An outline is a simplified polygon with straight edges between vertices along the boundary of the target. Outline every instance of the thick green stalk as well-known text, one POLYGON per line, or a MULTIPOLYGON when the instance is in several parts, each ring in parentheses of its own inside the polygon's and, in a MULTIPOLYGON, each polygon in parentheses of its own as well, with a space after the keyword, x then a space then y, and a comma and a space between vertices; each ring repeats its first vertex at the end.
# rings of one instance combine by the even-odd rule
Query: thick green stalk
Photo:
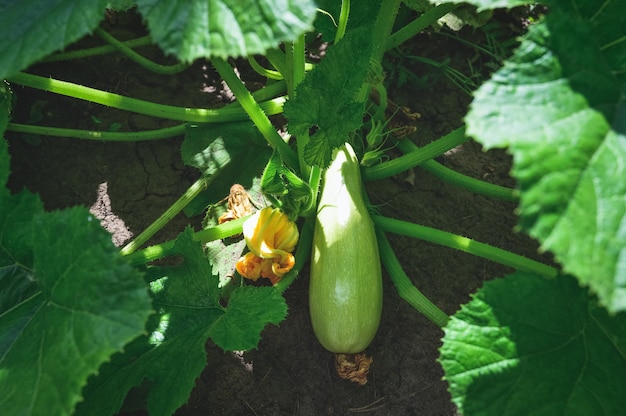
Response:
POLYGON ((432 228, 404 221, 393 219, 378 215, 373 215, 372 219, 374 223, 380 230, 384 231, 416 238, 455 249, 487 259, 521 271, 525 271, 535 273, 545 277, 552 278, 557 276, 558 272, 555 268, 499 248, 494 247, 471 239, 447 232, 432 228))
MULTIPOLYGON (((291 54, 287 54, 291 70, 291 85, 288 89, 288 94, 291 99, 295 98, 297 86, 301 83, 305 76, 305 44, 304 35, 301 35, 292 43, 291 54)), ((304 150, 309 141, 309 134, 307 133, 296 136, 296 147, 301 177, 307 177, 310 173, 310 168, 305 161, 304 154, 304 150)))
POLYGON ((439 327, 442 328, 446 325, 449 319, 448 315, 434 304, 418 289, 413 284, 404 271, 395 254, 385 234, 380 229, 376 229, 377 237, 382 265, 388 273, 398 292, 399 296, 439 327))
POLYGON ((388 39, 390 35, 400 6, 401 0, 383 0, 375 23, 373 39, 374 39, 374 50, 372 56, 372 60, 377 63, 380 63, 386 50, 386 39, 388 39))
POLYGON ((65 137, 92 140, 122 142, 156 140, 178 136, 184 134, 187 124, 182 124, 171 127, 153 130, 136 132, 117 132, 95 131, 71 129, 59 128, 13 123, 9 123, 6 131, 60 137, 65 137))
MULTIPOLYGON (((518 200, 517 192, 513 189, 493 184, 464 175, 446 167, 439 163, 431 159, 426 161, 420 165, 421 168, 441 179, 452 184, 482 195, 514 202, 518 200)), ((402 139, 398 144, 398 148, 405 154, 415 151, 419 149, 414 143, 407 139, 402 139)))
POLYGON ((364 169, 362 173, 364 181, 384 179, 412 168, 438 156, 455 147, 469 140, 465 135, 465 128, 461 127, 425 146, 399 157, 364 169))
POLYGON ((252 55, 247 58, 248 62, 253 70, 260 75, 266 78, 274 80, 283 80, 284 78, 282 74, 276 70, 272 70, 265 68, 259 64, 257 60, 252 55))
MULTIPOLYGON (((132 265, 140 265, 176 254, 173 250, 175 243, 174 239, 166 242, 158 244, 139 250, 127 255, 126 258, 132 265)), ((202 243, 222 239, 236 235, 242 232, 242 225, 248 216, 242 218, 224 223, 217 226, 194 233, 193 240, 202 243)))
MULTIPOLYGON (((19 73, 9 79, 8 81, 21 85, 72 97, 132 112, 168 119, 191 122, 203 122, 208 123, 238 121, 246 120, 248 117, 237 102, 218 109, 186 108, 154 103, 128 97, 72 83, 24 73, 19 73)), ((285 98, 280 97, 258 104, 266 114, 272 115, 281 113, 285 98)), ((277 83, 262 89, 264 96, 275 92, 284 91, 285 84, 277 83)), ((258 101, 263 101, 258 97, 258 101)))
MULTIPOLYGON (((54 62, 79 59, 93 56, 97 56, 115 52, 118 50, 112 45, 105 45, 101 46, 73 51, 59 52, 49 56, 39 62, 54 62)), ((149 45, 152 43, 150 36, 144 36, 144 37, 122 42, 127 48, 134 48, 149 45)))
POLYGON ((255 100, 244 84, 236 74, 230 64, 220 58, 213 58, 212 64, 232 91, 237 99, 252 121, 271 146, 277 149, 286 165, 292 169, 297 169, 298 165, 298 160, 296 154, 288 145, 278 133, 264 111, 255 100))
POLYGON ((342 0, 341 8, 338 25, 337 24, 337 29, 334 41, 336 43, 340 41, 345 34, 346 29, 348 21, 349 14, 350 8, 350 0, 342 0))
POLYGON ((112 36, 101 28, 96 28, 94 32, 104 40, 113 46, 121 53, 129 58, 136 63, 150 71, 160 74, 169 75, 178 73, 189 67, 189 64, 185 63, 179 63, 172 65, 162 65, 154 62, 142 56, 129 47, 112 36))
POLYGON ((266 53, 265 57, 279 73, 281 73, 286 82, 288 86, 288 94, 289 92, 289 87, 292 83, 290 78, 291 76, 286 60, 287 60, 285 53, 278 49, 268 49, 266 53))
POLYGON ((168 223, 172 219, 183 210, 186 205, 190 202, 201 192, 206 189, 215 176, 215 175, 210 178, 203 177, 194 182, 182 196, 176 201, 160 216, 132 241, 120 250, 122 255, 127 255, 135 251, 168 223))
POLYGON ((440 18, 457 8, 460 4, 443 3, 429 10, 413 21, 387 38, 385 44, 385 51, 391 50, 411 38, 424 29, 434 23, 440 18))

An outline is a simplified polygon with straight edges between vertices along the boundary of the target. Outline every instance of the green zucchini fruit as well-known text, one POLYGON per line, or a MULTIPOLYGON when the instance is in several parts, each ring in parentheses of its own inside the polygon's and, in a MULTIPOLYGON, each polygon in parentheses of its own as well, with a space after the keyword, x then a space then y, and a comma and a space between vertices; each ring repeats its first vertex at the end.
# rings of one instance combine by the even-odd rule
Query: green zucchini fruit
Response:
POLYGON ((382 308, 382 275, 377 242, 373 223, 363 199, 359 161, 348 143, 336 150, 334 158, 324 175, 313 238, 309 292, 309 306, 312 325, 317 339, 328 350, 335 353, 357 353, 362 351, 372 342, 380 323, 382 308))

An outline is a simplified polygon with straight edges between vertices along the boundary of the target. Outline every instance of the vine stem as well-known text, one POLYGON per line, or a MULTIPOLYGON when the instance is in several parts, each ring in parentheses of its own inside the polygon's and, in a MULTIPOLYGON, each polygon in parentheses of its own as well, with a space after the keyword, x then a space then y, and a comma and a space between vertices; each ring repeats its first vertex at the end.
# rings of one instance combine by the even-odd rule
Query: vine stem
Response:
POLYGON ((433 303, 418 289, 413 284, 404 271, 393 250, 386 236, 382 230, 377 228, 376 232, 379 247, 381 262, 395 286, 400 297, 406 301, 417 310, 439 327, 442 328, 446 325, 449 319, 448 315, 439 308, 433 303))
POLYGON ((122 142, 141 141, 158 140, 178 136, 184 134, 186 129, 187 124, 182 124, 166 128, 136 132, 118 132, 96 131, 83 130, 59 128, 43 126, 29 125, 14 123, 9 123, 6 130, 20 133, 35 134, 50 136, 74 138, 90 140, 122 142))
MULTIPOLYGON (((175 240, 171 240, 162 243, 147 247, 129 254, 125 254, 127 260, 131 265, 138 266, 175 254, 173 250, 175 245, 175 240)), ((204 243, 233 236, 242 232, 242 225, 249 216, 237 219, 197 232, 193 234, 193 240, 204 243)))
MULTIPOLYGON (((168 119, 191 122, 203 122, 208 123, 238 121, 246 120, 248 116, 239 104, 234 103, 217 109, 189 108, 153 103, 108 92, 72 83, 25 73, 19 73, 8 79, 12 83, 84 100, 128 111, 168 119)), ((275 98, 271 100, 264 101, 268 95, 274 96, 284 91, 285 83, 275 83, 260 90, 256 99, 262 102, 257 105, 267 114, 272 115, 281 113, 285 99, 284 97, 275 98)))
POLYGON ((181 72, 189 67, 189 64, 180 62, 172 65, 162 65, 152 61, 144 57, 99 27, 95 29, 94 33, 111 45, 121 53, 136 63, 150 71, 160 74, 169 75, 181 72))
POLYGON ((383 0, 380 7, 374 28, 374 50, 372 56, 372 61, 378 64, 382 61, 383 56, 385 52, 386 42, 390 35, 400 6, 401 0, 383 0))
MULTIPOLYGON (((513 202, 518 201, 518 194, 516 190, 509 188, 493 184, 464 175, 446 167, 432 159, 422 163, 420 167, 435 176, 443 180, 452 184, 482 195, 513 202)), ((414 143, 407 139, 404 139, 398 142, 398 148, 406 154, 420 149, 414 143)))
POLYGON ((207 188, 210 183, 217 176, 214 175, 209 178, 202 177, 192 184, 184 194, 176 201, 160 216, 133 240, 121 249, 121 255, 128 255, 136 250, 147 241, 162 228, 173 218, 191 201, 201 192, 207 188))
POLYGON ((340 14, 334 41, 336 43, 341 40, 344 35, 346 31, 349 14, 350 8, 350 0, 342 0, 340 14))
POLYGON ((414 150, 400 157, 364 169, 362 173, 364 181, 377 180, 386 178, 417 166, 446 152, 469 140, 465 135, 465 127, 461 127, 425 146, 414 150))
POLYGON ((295 153, 288 145, 278 133, 264 111, 259 105, 241 80, 237 75, 230 64, 220 58, 213 58, 212 64, 232 91, 237 99, 252 121, 271 146, 278 150, 283 160, 289 168, 296 170, 298 166, 298 159, 295 153))
POLYGON ((423 240, 455 249, 487 259, 518 270, 534 273, 549 278, 554 278, 559 274, 558 270, 552 267, 517 254, 483 243, 451 233, 428 227, 404 221, 373 214, 372 219, 374 223, 380 230, 423 240))
MULTIPOLYGON (((41 60, 41 62, 54 62, 79 59, 94 56, 102 55, 116 52, 117 50, 114 46, 109 44, 110 45, 105 45, 96 47, 83 49, 72 51, 59 52, 51 55, 41 60)), ((152 40, 150 36, 144 36, 142 37, 122 42, 127 48, 135 48, 152 44, 152 40)))
POLYGON ((444 3, 434 7, 423 14, 421 16, 386 38, 385 47, 386 52, 398 46, 414 36, 418 33, 458 7, 460 4, 444 3))

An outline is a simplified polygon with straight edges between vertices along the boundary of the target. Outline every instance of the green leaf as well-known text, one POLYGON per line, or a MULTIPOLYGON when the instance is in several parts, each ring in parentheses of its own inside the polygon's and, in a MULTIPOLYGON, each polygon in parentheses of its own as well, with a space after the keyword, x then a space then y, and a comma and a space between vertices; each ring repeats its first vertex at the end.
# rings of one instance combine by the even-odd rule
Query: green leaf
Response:
POLYGON ((278 324, 287 316, 287 305, 281 293, 273 287, 257 287, 245 286, 235 290, 230 297, 226 314, 217 322, 211 333, 211 337, 216 344, 226 350, 249 350, 256 347, 260 339, 260 333, 267 323, 278 324))
POLYGON ((109 415, 118 411, 127 393, 132 387, 140 385, 145 378, 151 382, 148 398, 148 409, 151 415, 169 415, 187 401, 195 379, 206 365, 205 345, 210 327, 223 312, 219 302, 218 280, 211 272, 211 267, 202 252, 200 244, 192 239, 193 231, 188 227, 177 239, 173 250, 182 256, 184 261, 179 266, 167 267, 155 267, 150 270, 151 289, 156 310, 150 335, 137 340, 124 354, 117 355, 111 363, 102 367, 99 376, 91 380, 85 392, 85 401, 77 408, 77 414, 97 415, 109 415))
POLYGON ((0 389, 3 393, 0 397, 0 407, 5 414, 58 415, 71 414, 75 405, 81 398, 81 390, 89 375, 95 373, 100 365, 132 339, 143 333, 145 323, 152 310, 145 284, 140 273, 135 270, 121 257, 117 248, 112 244, 110 235, 101 228, 98 221, 84 208, 80 207, 36 216, 32 225, 37 234, 33 241, 34 263, 34 278, 42 291, 2 315, 0 321, 0 389))
POLYGON ((293 2, 285 0, 272 1, 268 0, 194 0, 174 2, 166 2, 158 0, 138 0, 137 4, 140 12, 146 20, 152 37, 166 53, 173 54, 183 61, 189 62, 199 58, 219 57, 223 58, 262 54, 268 49, 277 47, 281 42, 294 40, 298 36, 310 29, 316 13, 315 3, 311 0, 293 2))
POLYGON ((551 250, 566 272, 574 275, 598 294, 601 303, 614 312, 626 309, 626 283, 623 278, 626 262, 626 135, 625 110, 626 46, 623 41, 624 14, 619 7, 609 2, 606 6, 588 0, 574 2, 553 1, 549 4, 554 8, 542 23, 530 27, 515 55, 478 90, 467 118, 467 132, 486 147, 508 147, 514 158, 513 174, 517 179, 521 193, 519 210, 521 227, 542 243, 542 249, 551 250))
POLYGON ((570 277, 564 276, 549 280, 530 274, 516 273, 505 278, 487 282, 477 294, 453 316, 444 330, 445 334, 439 360, 443 367, 453 400, 463 415, 504 415, 508 416, 547 415, 620 415, 626 405, 626 326, 626 315, 621 313, 612 317, 570 277))
POLYGON ((284 212, 289 215, 290 219, 295 221, 301 213, 301 208, 305 207, 310 204, 313 197, 313 193, 309 184, 284 165, 279 153, 275 151, 273 155, 265 168, 261 180, 261 186, 265 196, 275 198, 274 203, 284 212))
MULTIPOLYGON (((13 94, 7 82, 3 80, 4 81, 0 81, 0 132, 4 133, 9 121, 12 109, 13 101, 13 94)), ((0 182, 0 186, 4 186, 7 182, 0 182)), ((4 170, 4 166, 0 164, 0 169, 4 170)), ((2 145, 6 147, 6 144, 2 145)))
POLYGON ((255 177, 259 176, 263 168, 271 156, 272 150, 256 128, 250 123, 221 123, 219 124, 206 124, 190 125, 187 129, 181 152, 184 163, 197 168, 207 177, 211 178, 211 183, 209 189, 189 204, 185 211, 189 215, 199 213, 209 205, 218 201, 229 195, 230 187, 237 182, 246 188, 251 188, 255 177))
POLYGON ((210 337, 222 348, 237 350, 254 348, 259 340, 261 331, 267 323, 277 323, 285 317, 286 309, 282 296, 273 288, 250 287, 235 289, 226 308, 221 305, 219 282, 203 252, 200 244, 193 240, 193 231, 189 228, 177 238, 173 251, 184 258, 181 265, 169 267, 153 267, 149 272, 156 311, 152 324, 151 334, 136 341, 128 347, 126 353, 117 355, 111 362, 100 369, 100 375, 90 381, 85 393, 85 400, 78 409, 77 414, 94 415, 109 415, 118 411, 128 391, 148 379, 150 386, 147 399, 148 412, 154 416, 173 414, 175 410, 187 401, 196 379, 206 365, 205 345, 210 337))
POLYGON ((7 78, 49 54, 66 46, 91 32, 103 18, 107 0, 95 0, 84 2, 78 2, 71 0, 48 0, 44 2, 36 0, 11 0, 0 3, 0 71, 0 79, 7 78))
MULTIPOLYGON (((17 195, 0 194, 0 288, 0 314, 5 312, 39 291, 39 287, 35 280, 33 267, 34 263, 33 250, 34 231, 32 224, 34 216, 43 212, 43 205, 38 196, 24 191, 17 195)), ((4 143, 3 139, 0 143, 4 143)))
POLYGON ((323 168, 329 165, 333 150, 347 141, 349 134, 361 126, 364 109, 364 103, 355 99, 361 89, 369 68, 369 60, 372 53, 372 32, 366 28, 360 28, 347 33, 341 41, 328 49, 327 56, 305 78, 296 88, 296 96, 285 103, 284 111, 288 121, 288 130, 295 135, 307 135, 311 129, 315 130, 304 150, 305 162, 310 165, 318 165, 323 168))

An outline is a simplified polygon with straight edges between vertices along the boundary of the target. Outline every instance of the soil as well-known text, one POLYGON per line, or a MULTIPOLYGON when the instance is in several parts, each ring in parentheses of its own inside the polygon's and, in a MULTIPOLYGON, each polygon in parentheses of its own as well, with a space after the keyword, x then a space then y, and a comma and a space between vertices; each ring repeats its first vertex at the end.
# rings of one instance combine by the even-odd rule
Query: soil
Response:
MULTIPOLYGON (((279 326, 267 326, 257 349, 243 353, 227 353, 208 343, 206 368, 198 379, 187 404, 178 410, 177 415, 345 415, 363 413, 374 416, 401 415, 456 416, 437 356, 443 332, 401 299, 388 278, 384 275, 384 306, 381 326, 367 353, 375 359, 366 386, 339 379, 334 370, 334 357, 316 342, 308 316, 307 277, 306 269, 285 294, 290 314, 279 326)), ((7 133, 12 157, 10 187, 15 191, 25 187, 39 194, 49 211, 78 204, 89 206, 119 246, 150 224, 199 177, 197 171, 182 164, 180 153, 181 138, 133 143, 116 143, 7 133)), ((396 177, 366 184, 370 199, 386 215, 449 231, 541 260, 534 240, 513 231, 516 224, 515 204, 482 197, 443 182, 420 169, 396 177)), ((421 146, 460 126, 471 99, 439 69, 405 58, 409 54, 444 62, 469 77, 469 81, 480 82, 499 63, 452 37, 430 32, 419 36, 386 59, 390 99, 423 115, 410 138, 421 146)), ((162 76, 147 72, 118 54, 77 60, 71 64, 51 63, 33 66, 28 71, 154 102, 193 107, 216 107, 233 100, 207 62, 200 61, 176 76, 162 76)), ((454 313, 485 281, 508 273, 512 270, 480 258, 413 239, 392 235, 388 236, 409 277, 419 289, 448 314, 454 313)), ((105 130, 114 125, 127 132, 170 126, 173 122, 134 114, 13 85, 18 100, 13 121, 68 128, 105 130)), ((469 142, 438 158, 443 164, 467 175, 514 188, 515 184, 509 175, 512 159, 503 151, 484 151, 474 142, 469 142)), ((144 33, 139 17, 130 13, 119 15, 105 27, 120 39, 131 39, 144 33)), ((201 218, 179 216, 150 241, 154 243, 174 238, 188 224, 199 230, 201 218)), ((484 31, 465 28, 458 37, 483 45, 488 43, 484 31)), ((262 81, 242 63, 237 64, 243 79, 255 87, 262 81)), ((153 47, 141 47, 139 53, 163 63, 171 62, 153 47)), ((512 37, 515 33, 507 16, 494 22, 512 37)), ((87 37, 77 47, 102 44, 97 38, 87 37)))

